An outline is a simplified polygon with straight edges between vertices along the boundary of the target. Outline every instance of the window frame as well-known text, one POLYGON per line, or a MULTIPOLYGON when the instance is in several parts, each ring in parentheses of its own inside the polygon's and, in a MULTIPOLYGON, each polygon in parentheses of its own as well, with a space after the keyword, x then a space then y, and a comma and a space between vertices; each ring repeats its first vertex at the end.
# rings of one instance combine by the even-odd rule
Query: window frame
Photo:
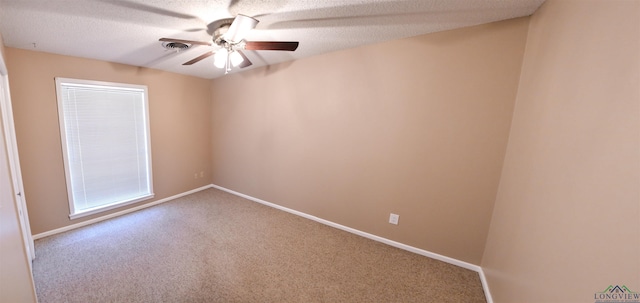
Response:
POLYGON ((153 184, 152 159, 151 141, 150 132, 148 90, 146 85, 142 85, 122 83, 55 77, 57 103, 59 124, 63 157, 66 184, 69 207, 69 217, 71 220, 103 212, 135 203, 150 199, 154 197, 153 184), (144 121, 146 145, 147 173, 147 178, 149 193, 135 198, 102 205, 81 210, 77 209, 74 201, 70 167, 70 160, 68 150, 68 140, 65 122, 62 87, 64 84, 74 86, 99 87, 114 90, 121 90, 142 92, 143 98, 143 108, 142 112, 144 121))

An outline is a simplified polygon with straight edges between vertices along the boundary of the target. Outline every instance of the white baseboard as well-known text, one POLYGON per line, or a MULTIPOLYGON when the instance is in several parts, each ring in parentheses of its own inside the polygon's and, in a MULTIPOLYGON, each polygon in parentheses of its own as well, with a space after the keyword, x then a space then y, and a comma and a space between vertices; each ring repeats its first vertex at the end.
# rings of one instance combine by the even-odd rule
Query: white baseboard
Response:
POLYGON ((486 297, 487 303, 493 303, 493 302, 483 270, 480 266, 421 249, 398 242, 368 233, 352 228, 330 221, 311 215, 285 207, 234 191, 214 184, 212 184, 211 187, 221 190, 246 199, 271 207, 296 215, 348 232, 376 241, 398 248, 437 260, 477 272, 479 274, 483 289, 486 297))
POLYGON ((155 201, 131 208, 89 220, 70 225, 56 229, 34 235, 33 234, 33 239, 35 240, 60 233, 95 223, 119 216, 136 211, 170 201, 174 199, 198 192, 212 187, 212 185, 207 185, 202 187, 198 188, 185 192, 155 201))
POLYGON ((485 295, 487 303, 493 303, 492 296, 489 287, 488 282, 484 273, 484 271, 481 266, 479 269, 478 274, 479 274, 485 295))

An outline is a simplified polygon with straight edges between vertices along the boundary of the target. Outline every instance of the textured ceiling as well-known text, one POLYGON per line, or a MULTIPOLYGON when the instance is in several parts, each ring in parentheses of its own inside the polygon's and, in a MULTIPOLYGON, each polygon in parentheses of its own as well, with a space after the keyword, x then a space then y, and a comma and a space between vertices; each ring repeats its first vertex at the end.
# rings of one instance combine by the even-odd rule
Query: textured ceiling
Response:
MULTIPOLYGON (((357 0, 153 0, 0 0, 0 29, 6 46, 148 67, 210 79, 224 75, 223 70, 214 68, 212 56, 188 67, 181 64, 213 49, 209 46, 196 46, 181 52, 165 50, 157 39, 163 37, 204 41, 212 41, 206 29, 208 23, 242 14, 255 17, 261 22, 245 38, 249 41, 299 41, 301 46, 294 52, 266 51, 245 51, 246 55, 254 64, 248 69, 362 45, 530 15, 541 5, 544 0, 407 0, 401 1, 357 0)), ((236 68, 232 72, 242 71, 236 68)))

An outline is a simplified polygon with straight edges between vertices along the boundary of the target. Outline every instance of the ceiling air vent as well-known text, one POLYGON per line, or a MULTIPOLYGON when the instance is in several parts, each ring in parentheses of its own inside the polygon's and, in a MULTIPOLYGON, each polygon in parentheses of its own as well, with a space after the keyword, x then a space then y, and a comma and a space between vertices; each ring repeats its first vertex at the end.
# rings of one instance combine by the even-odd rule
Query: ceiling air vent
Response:
POLYGON ((161 44, 165 49, 169 50, 180 51, 189 49, 191 46, 192 45, 178 42, 165 42, 161 44))

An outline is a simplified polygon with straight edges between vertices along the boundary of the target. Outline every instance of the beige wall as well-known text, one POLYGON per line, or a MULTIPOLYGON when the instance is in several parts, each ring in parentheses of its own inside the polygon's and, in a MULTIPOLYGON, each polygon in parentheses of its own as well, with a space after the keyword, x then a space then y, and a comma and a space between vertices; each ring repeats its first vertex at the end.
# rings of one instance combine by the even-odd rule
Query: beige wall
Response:
POLYGON ((495 302, 594 302, 594 295, 612 284, 625 285, 633 291, 640 292, 640 1, 630 0, 586 1, 548 0, 532 18, 507 154, 484 257, 482 262, 495 302))
POLYGON ((213 81, 213 183, 246 194, 366 232, 475 264, 480 264, 502 166, 525 43, 528 18, 513 20, 356 48, 222 77, 213 81), (390 212, 400 214, 400 224, 396 226, 387 223, 390 212))
POLYGON ((155 70, 105 62, 17 49, 7 48, 7 63, 11 78, 11 88, 18 144, 26 197, 32 232, 36 234, 62 227, 99 216, 95 215, 71 221, 68 217, 69 211, 65 181, 58 121, 54 77, 61 77, 140 84, 148 87, 155 200, 185 192, 211 183, 211 150, 210 81, 202 79, 155 70), (204 171, 204 178, 194 178, 194 174, 204 171))

